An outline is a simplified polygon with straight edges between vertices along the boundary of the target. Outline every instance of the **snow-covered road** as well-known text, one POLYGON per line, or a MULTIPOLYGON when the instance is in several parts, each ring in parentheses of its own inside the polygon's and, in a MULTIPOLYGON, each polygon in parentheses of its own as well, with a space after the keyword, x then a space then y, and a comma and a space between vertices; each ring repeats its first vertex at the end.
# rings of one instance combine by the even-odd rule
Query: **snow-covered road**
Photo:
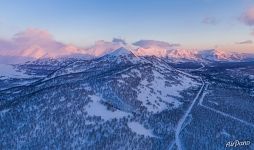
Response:
MULTIPOLYGON (((178 149, 178 150, 182 150, 182 146, 180 138, 180 134, 182 130, 183 125, 187 118, 189 114, 190 114, 193 107, 199 98, 201 94, 201 93, 205 93, 203 92, 205 88, 205 83, 201 77, 198 77, 187 73, 182 71, 178 70, 180 72, 191 77, 195 78, 199 78, 201 80, 202 84, 202 85, 196 96, 192 102, 190 106, 187 110, 183 116, 179 121, 176 128, 175 135, 175 140, 171 145, 170 143, 169 150, 172 149, 175 144, 176 144, 176 145, 178 149)), ((204 65, 202 65, 202 67, 200 69, 204 67, 204 65)))
POLYGON ((182 150, 182 146, 180 138, 180 133, 182 129, 182 127, 184 123, 191 111, 193 107, 203 91, 204 91, 205 84, 203 80, 200 78, 202 82, 202 85, 198 93, 191 104, 187 111, 185 113, 183 117, 179 120, 175 133, 175 142, 178 148, 178 150, 182 150))

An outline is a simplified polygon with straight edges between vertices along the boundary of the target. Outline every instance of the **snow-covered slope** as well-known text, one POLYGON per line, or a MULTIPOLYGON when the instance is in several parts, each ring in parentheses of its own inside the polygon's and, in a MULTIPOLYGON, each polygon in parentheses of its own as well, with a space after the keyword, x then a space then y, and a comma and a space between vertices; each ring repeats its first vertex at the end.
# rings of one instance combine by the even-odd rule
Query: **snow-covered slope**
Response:
POLYGON ((23 72, 25 71, 20 71, 16 68, 14 67, 16 66, 4 64, 0 64, 0 79, 13 78, 28 78, 31 77, 23 72))
MULTIPOLYGON (((166 150, 169 137, 173 137, 175 120, 179 119, 179 115, 169 115, 170 113, 179 112, 184 112, 184 108, 189 105, 192 99, 191 91, 199 88, 200 84, 200 80, 189 76, 171 67, 160 58, 153 57, 143 58, 138 57, 128 50, 124 48, 120 48, 99 58, 95 58, 91 60, 78 60, 61 67, 54 71, 45 78, 30 85, 7 89, 0 92, 0 121, 1 127, 0 131, 2 144, 3 149, 11 144, 11 148, 22 147, 30 148, 35 144, 40 148, 45 148, 45 146, 53 143, 58 147, 72 148, 79 147, 86 149, 116 149, 125 148, 152 149, 157 148, 166 150), (167 128, 161 128, 161 126, 167 126, 167 128), (139 143, 133 142, 133 138, 139 143)), ((46 62, 37 62, 37 66, 59 64, 54 60, 49 60, 46 62)))

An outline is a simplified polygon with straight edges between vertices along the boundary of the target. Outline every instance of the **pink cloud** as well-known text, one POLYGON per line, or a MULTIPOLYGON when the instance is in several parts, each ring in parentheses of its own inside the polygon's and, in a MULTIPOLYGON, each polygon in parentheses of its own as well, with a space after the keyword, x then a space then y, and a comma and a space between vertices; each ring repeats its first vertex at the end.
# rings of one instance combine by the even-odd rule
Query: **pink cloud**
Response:
POLYGON ((240 20, 246 24, 246 25, 253 26, 254 24, 254 6, 251 7, 244 12, 240 18, 240 20))
POLYGON ((14 37, 15 40, 26 39, 31 40, 32 37, 35 40, 41 39, 42 40, 52 40, 53 38, 53 37, 48 31, 39 29, 31 28, 30 28, 22 32, 20 32, 15 34, 14 37))
POLYGON ((67 55, 75 53, 78 53, 79 49, 77 47, 64 44, 55 40, 51 34, 47 31, 39 29, 35 29, 31 28, 21 32, 20 32, 14 35, 12 39, 8 40, 1 40, 0 38, 0 51, 1 55, 20 56, 32 57, 37 58, 41 57, 46 55, 50 57, 55 57, 63 55, 67 55))
POLYGON ((54 38, 48 31, 39 29, 30 28, 22 32, 20 32, 14 35, 10 40, 0 39, 0 55, 5 56, 20 56, 38 58, 45 56, 52 57, 57 57, 69 55, 79 55, 81 54, 89 56, 101 56, 112 51, 116 49, 127 45, 127 43, 123 40, 118 38, 114 38, 111 42, 101 40, 101 41, 94 42, 96 43, 86 48, 78 48, 74 45, 67 45, 63 43, 56 41, 54 38))

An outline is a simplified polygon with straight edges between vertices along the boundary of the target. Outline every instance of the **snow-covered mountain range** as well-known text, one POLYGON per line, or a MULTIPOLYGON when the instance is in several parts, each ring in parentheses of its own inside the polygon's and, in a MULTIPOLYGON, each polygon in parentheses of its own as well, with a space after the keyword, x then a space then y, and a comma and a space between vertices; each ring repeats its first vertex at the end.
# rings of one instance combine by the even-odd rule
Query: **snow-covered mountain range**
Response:
POLYGON ((193 50, 177 49, 171 50, 159 49, 152 49, 150 48, 146 49, 142 48, 143 49, 138 49, 134 51, 140 56, 151 56, 162 57, 176 60, 180 61, 187 60, 192 61, 190 60, 197 61, 242 61, 248 60, 252 58, 254 59, 254 54, 239 53, 231 52, 227 52, 220 50, 216 49, 204 50, 193 50))
MULTIPOLYGON (((230 76, 223 78, 224 72, 215 79, 218 71, 209 70, 209 62, 226 61, 226 62, 247 60, 250 55, 246 55, 231 53, 226 53, 216 50, 197 51, 179 50, 167 50, 158 48, 154 54, 151 48, 140 48, 120 47, 109 50, 105 49, 105 54, 101 56, 85 57, 78 57, 74 56, 55 58, 45 56, 37 59, 14 65, 0 65, 0 122, 1 126, 0 133, 1 148, 22 149, 31 149, 35 147, 41 149, 52 145, 52 149, 62 148, 107 149, 167 149, 171 146, 179 146, 179 135, 182 129, 201 115, 189 115, 192 107, 196 107, 197 101, 205 96, 205 83, 202 78, 207 74, 207 81, 212 80, 211 84, 218 82, 219 87, 233 75, 240 78, 228 83, 233 84, 240 82, 235 89, 240 89, 239 85, 248 86, 247 90, 252 91, 252 68, 238 71, 228 69, 230 76), (191 61, 199 65, 195 68, 189 70, 202 72, 203 74, 194 74, 171 65, 179 61, 191 61)), ((197 114, 203 114, 203 109, 197 114)), ((190 134, 184 134, 187 138, 190 134)), ((219 149, 215 143, 215 149, 219 149)))
POLYGON ((11 64, 19 63, 23 63, 27 61, 33 61, 38 59, 49 58, 57 59, 70 58, 90 59, 94 58, 98 58, 102 56, 112 52, 122 47, 123 47, 129 51, 130 51, 138 57, 151 56, 170 59, 176 61, 197 61, 201 62, 222 61, 250 61, 254 59, 254 54, 248 53, 250 54, 246 53, 226 52, 221 50, 216 49, 202 50, 194 50, 178 49, 174 49, 168 50, 160 48, 138 48, 129 46, 117 45, 106 44, 102 42, 101 43, 97 43, 94 47, 87 48, 89 49, 80 50, 76 53, 72 53, 67 55, 61 55, 57 57, 53 57, 50 55, 43 55, 42 57, 38 58, 31 53, 28 54, 30 55, 20 56, 0 56, 0 63, 11 64))
POLYGON ((100 57, 109 53, 121 47, 123 47, 131 51, 138 56, 153 56, 160 57, 169 58, 177 60, 197 60, 220 61, 224 61, 241 60, 245 59, 252 54, 244 54, 236 53, 224 52, 218 49, 204 50, 196 50, 180 49, 181 45, 176 43, 169 43, 164 41, 150 40, 140 40, 133 43, 127 43, 122 39, 115 38, 111 41, 100 40, 89 46, 83 47, 79 47, 72 44, 66 44, 58 41, 48 32, 44 30, 36 29, 31 28, 19 33, 15 34, 11 39, 7 40, 0 39, 0 62, 9 63, 19 63, 24 59, 23 63, 28 60, 33 60, 43 58, 75 57, 87 57, 91 58, 100 57))

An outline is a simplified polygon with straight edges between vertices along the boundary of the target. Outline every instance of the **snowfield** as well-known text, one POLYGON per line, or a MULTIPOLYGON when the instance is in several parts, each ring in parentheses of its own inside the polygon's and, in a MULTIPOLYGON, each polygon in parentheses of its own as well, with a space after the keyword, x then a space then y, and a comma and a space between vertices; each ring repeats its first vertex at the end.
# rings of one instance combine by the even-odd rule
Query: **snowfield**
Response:
POLYGON ((119 119, 125 117, 127 117, 132 114, 130 114, 119 110, 114 110, 114 111, 107 109, 107 107, 101 103, 103 101, 102 98, 99 97, 95 95, 90 95, 89 97, 91 98, 92 102, 91 101, 85 109, 89 116, 95 116, 100 117, 105 121, 115 119, 119 119))
POLYGON ((168 108, 169 109, 175 109, 179 107, 182 103, 181 102, 176 99, 180 97, 181 97, 180 92, 191 87, 192 86, 197 86, 197 82, 193 81, 192 79, 185 76, 180 76, 179 82, 181 80, 180 84, 174 84, 173 82, 168 85, 167 85, 166 81, 165 76, 157 71, 153 71, 154 80, 150 82, 147 81, 147 79, 143 79, 140 84, 138 88, 138 97, 137 99, 142 102, 143 106, 145 106, 149 112, 158 113, 168 108))
POLYGON ((25 74, 24 72, 17 71, 14 67, 14 66, 6 64, 0 64, 0 79, 13 78, 29 78, 30 76, 25 74))
POLYGON ((142 135, 146 137, 155 137, 157 136, 153 135, 152 131, 148 129, 146 129, 143 125, 138 122, 128 122, 128 126, 132 131, 133 132, 139 135, 142 135))

